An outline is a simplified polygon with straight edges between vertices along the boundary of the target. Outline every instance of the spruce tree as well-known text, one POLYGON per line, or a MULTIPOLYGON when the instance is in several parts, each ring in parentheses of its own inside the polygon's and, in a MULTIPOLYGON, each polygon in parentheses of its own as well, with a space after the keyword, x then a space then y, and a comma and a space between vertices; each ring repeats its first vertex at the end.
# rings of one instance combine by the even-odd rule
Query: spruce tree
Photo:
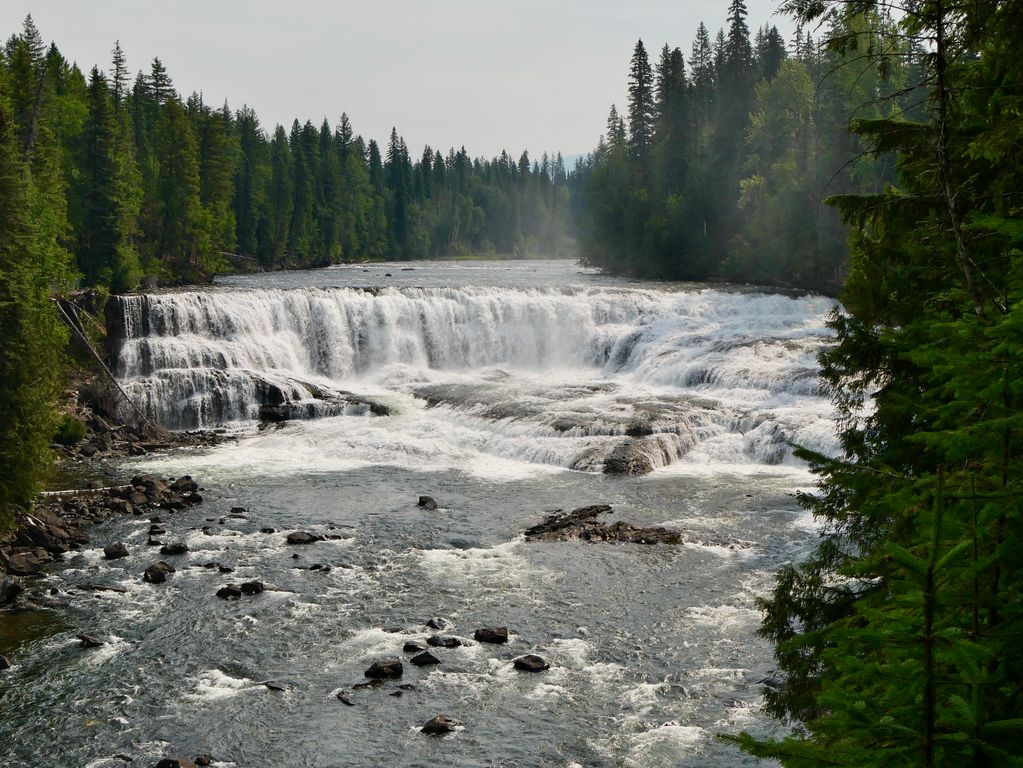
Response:
POLYGON ((654 122, 654 107, 653 74, 642 40, 638 40, 634 49, 630 67, 628 93, 629 91, 629 143, 632 156, 642 167, 646 162, 653 144, 654 122))

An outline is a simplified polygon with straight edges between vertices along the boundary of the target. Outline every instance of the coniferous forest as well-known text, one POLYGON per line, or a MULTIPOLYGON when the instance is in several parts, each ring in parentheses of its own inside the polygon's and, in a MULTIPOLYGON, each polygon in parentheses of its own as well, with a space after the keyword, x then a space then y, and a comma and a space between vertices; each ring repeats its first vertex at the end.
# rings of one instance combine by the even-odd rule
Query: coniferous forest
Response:
MULTIPOLYGON (((252 108, 209 107, 196 93, 183 100, 159 59, 132 79, 119 45, 108 68, 83 73, 45 42, 30 17, 0 57, 0 526, 34 503, 50 465, 69 334, 53 300, 77 285, 127 293, 150 281, 193 284, 230 269, 288 269, 383 258, 572 255, 611 274, 677 280, 746 282, 825 293, 840 300, 827 322, 832 337, 820 355, 820 384, 837 409, 838 451, 828 454, 783 438, 816 476, 817 488, 798 497, 820 528, 804 558, 780 566, 769 593, 759 598, 759 635, 771 644, 778 672, 762 688, 764 707, 792 735, 771 740, 732 730, 728 746, 796 768, 1023 767, 1023 194, 1023 3, 1005 0, 785 0, 780 8, 797 26, 789 41, 772 25, 751 28, 744 0, 730 0, 727 26, 715 34, 701 23, 689 48, 635 46, 628 71, 628 103, 612 107, 599 146, 572 170, 557 156, 474 159, 463 149, 412 154, 396 129, 383 146, 358 136, 346 114, 334 124, 263 127, 252 108)), ((465 406, 473 421, 501 420, 499 446, 512 443, 544 409, 600 391, 604 405, 617 395, 607 382, 555 397, 530 386, 501 401, 500 382, 514 377, 477 349, 485 392, 476 403, 472 382, 422 388, 440 414, 465 406)), ((635 398, 615 402, 614 418, 586 436, 624 438, 611 457, 632 467, 634 441, 671 437, 620 415, 637 413, 635 398)), ((543 450, 590 424, 590 401, 543 424, 543 450)), ((646 288, 633 301, 646 324, 616 347, 628 356, 650 326, 646 288)), ((517 314, 519 294, 507 315, 526 327, 567 296, 517 314)), ((615 293, 599 311, 619 323, 632 307, 614 304, 615 293)))

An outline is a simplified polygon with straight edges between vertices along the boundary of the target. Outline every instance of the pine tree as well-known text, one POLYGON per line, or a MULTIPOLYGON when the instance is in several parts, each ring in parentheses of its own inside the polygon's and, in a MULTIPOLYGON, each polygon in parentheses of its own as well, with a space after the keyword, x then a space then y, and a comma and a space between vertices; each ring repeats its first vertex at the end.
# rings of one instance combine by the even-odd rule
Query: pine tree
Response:
POLYGON ((646 162, 653 144, 654 120, 654 107, 653 76, 643 41, 639 40, 636 44, 631 61, 629 80, 629 143, 633 158, 642 165, 646 162))

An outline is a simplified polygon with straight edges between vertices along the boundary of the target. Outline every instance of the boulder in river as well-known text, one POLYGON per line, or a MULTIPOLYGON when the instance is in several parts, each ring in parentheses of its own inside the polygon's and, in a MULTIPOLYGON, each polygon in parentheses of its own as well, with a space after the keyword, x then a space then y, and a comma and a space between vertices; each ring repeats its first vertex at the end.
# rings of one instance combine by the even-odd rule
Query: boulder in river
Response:
POLYGON ((7 670, 12 666, 11 663, 7 657, 0 655, 0 671, 7 670))
POLYGON ((605 505, 592 505, 576 509, 568 513, 562 513, 560 509, 548 516, 540 523, 527 529, 524 533, 527 541, 542 541, 546 542, 578 540, 594 542, 654 544, 677 544, 682 541, 679 532, 661 527, 648 527, 638 526, 622 521, 617 521, 610 524, 598 521, 597 516, 612 511, 612 507, 605 505))
POLYGON ((435 510, 439 508, 439 506, 433 498, 429 496, 420 496, 418 502, 418 506, 429 511, 435 510))
POLYGON ((129 556, 129 551, 127 547, 124 543, 116 543, 105 546, 104 550, 104 555, 106 559, 111 560, 123 558, 129 556))
POLYGON ((451 635, 434 635, 427 638, 427 644, 434 647, 447 648, 454 648, 464 645, 463 641, 458 637, 451 635))
POLYGON ((184 554, 189 551, 187 544, 180 542, 176 542, 174 543, 168 544, 162 547, 160 551, 161 554, 166 555, 175 556, 184 554))
POLYGON ((218 590, 216 593, 216 597, 226 600, 235 600, 240 599, 242 595, 242 591, 240 587, 236 585, 226 585, 218 590))
POLYGON ((427 650, 427 646, 419 641, 409 640, 403 645, 403 651, 407 653, 419 653, 427 650))
POLYGON ((197 768, 197 764, 192 761, 185 758, 175 757, 170 758, 164 758, 157 763, 154 768, 197 768))
POLYGON ((169 564, 163 561, 158 562, 147 568, 143 575, 143 581, 154 584, 158 584, 166 582, 168 575, 175 572, 175 568, 169 564))
POLYGON ((298 531, 287 534, 287 543, 294 545, 305 545, 314 543, 321 540, 321 537, 311 533, 303 531, 298 531))
POLYGON ((85 648, 99 648, 106 644, 104 641, 94 636, 86 634, 78 634, 77 638, 80 642, 80 647, 85 648))
POLYGON ((171 490, 178 493, 191 492, 195 492, 199 490, 198 484, 190 476, 186 475, 176 479, 170 486, 171 490))
POLYGON ((243 582, 240 586, 241 592, 246 595, 252 595, 259 594, 265 591, 265 586, 261 581, 253 580, 254 581, 243 582))
POLYGON ((277 692, 286 692, 298 688, 298 684, 291 681, 269 680, 262 683, 269 690, 277 692))
POLYGON ((432 629, 441 630, 445 629, 449 626, 449 622, 445 619, 438 617, 433 617, 426 622, 426 626, 432 629))
POLYGON ((23 589, 19 579, 8 577, 0 578, 0 605, 6 605, 14 602, 23 589))
POLYGON ((427 651, 410 658, 410 663, 416 666, 427 666, 440 664, 442 662, 438 658, 431 653, 427 651))
POLYGON ((495 644, 503 644, 508 642, 509 638, 509 632, 507 627, 483 627, 476 630, 474 634, 474 639, 479 642, 495 644))
POLYGON ((444 735, 455 731, 457 727, 461 725, 461 722, 445 715, 438 715, 427 722, 421 729, 422 733, 433 735, 444 735))
POLYGON ((401 661, 397 659, 388 659, 375 661, 364 673, 366 677, 375 679, 398 678, 402 676, 403 672, 403 666, 401 661))
POLYGON ((547 670, 550 666, 548 662, 540 656, 533 654, 527 654, 516 658, 513 661, 514 668, 521 671, 534 672, 541 672, 547 670))
POLYGON ((214 759, 211 755, 207 754, 203 754, 197 756, 194 761, 196 766, 209 766, 213 765, 214 759))

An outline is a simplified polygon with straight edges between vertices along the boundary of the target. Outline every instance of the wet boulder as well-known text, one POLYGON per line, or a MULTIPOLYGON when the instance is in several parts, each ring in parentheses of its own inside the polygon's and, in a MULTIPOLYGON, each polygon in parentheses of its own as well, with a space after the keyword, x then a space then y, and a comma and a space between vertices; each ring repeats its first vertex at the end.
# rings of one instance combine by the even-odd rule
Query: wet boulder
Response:
POLYGON ((462 639, 452 635, 434 635, 427 638, 427 644, 433 647, 444 648, 454 648, 464 645, 462 639))
POLYGON ((438 504, 431 496, 420 496, 418 502, 418 506, 429 511, 435 510, 439 508, 438 504))
POLYGON ((160 553, 164 555, 176 556, 184 554, 189 551, 188 545, 180 541, 175 543, 167 544, 161 548, 160 553))
POLYGON ((267 689, 276 692, 286 692, 298 688, 298 684, 292 681, 269 680, 262 683, 267 689))
POLYGON ((226 585, 218 590, 216 593, 216 597, 226 600, 236 600, 240 599, 242 595, 242 591, 240 587, 236 585, 226 585))
POLYGON ((398 678, 402 676, 403 672, 403 666, 401 661, 397 659, 388 659, 375 661, 364 673, 367 678, 377 679, 398 678))
POLYGON ((106 642, 94 636, 82 633, 76 636, 80 643, 80 648, 98 648, 104 646, 106 642))
POLYGON ((214 762, 214 758, 208 754, 203 754, 197 756, 194 761, 196 766, 212 766, 214 762))
POLYGON ((461 725, 461 722, 446 715, 438 715, 430 720, 422 727, 421 732, 430 735, 444 735, 455 731, 457 727, 461 725))
POLYGON ((320 541, 322 537, 316 535, 305 531, 296 531, 288 534, 286 539, 288 544, 297 545, 308 545, 320 541))
POLYGON ((167 529, 161 525, 155 523, 150 526, 149 531, 149 536, 155 536, 164 535, 167 533, 167 529))
POLYGON ((7 605, 13 603, 23 590, 20 580, 16 578, 5 577, 0 579, 0 605, 7 605))
POLYGON ((163 561, 159 561, 146 569, 143 575, 143 581, 152 584, 160 584, 166 582, 168 575, 175 572, 175 568, 169 564, 163 561))
POLYGON ((176 479, 170 486, 171 490, 176 493, 195 492, 199 490, 198 483, 193 480, 191 476, 186 475, 176 479))
POLYGON ((508 642, 509 638, 509 632, 507 627, 483 627, 476 630, 474 634, 474 639, 479 642, 495 644, 503 644, 508 642))
POLYGON ((12 665, 8 658, 4 656, 0 655, 0 671, 8 670, 12 665))
POLYGON ((132 491, 125 500, 135 507, 140 507, 149 503, 148 497, 143 493, 139 491, 132 491))
POLYGON ((406 642, 403 647, 403 651, 407 653, 419 653, 427 650, 427 646, 419 641, 410 640, 406 642))
POLYGON ((426 626, 432 629, 441 630, 446 629, 450 624, 446 619, 438 617, 433 617, 426 622, 426 626))
POLYGON ((46 550, 40 547, 33 548, 16 548, 7 558, 7 572, 13 576, 31 576, 39 573, 53 558, 46 550))
POLYGON ((550 666, 548 662, 540 656, 532 654, 527 654, 513 659, 513 665, 516 670, 531 672, 541 672, 547 670, 550 666))
POLYGON ((243 582, 240 586, 241 592, 246 595, 252 595, 259 594, 265 591, 265 586, 261 581, 253 580, 254 581, 243 582))
POLYGON ((164 546, 164 542, 161 540, 151 536, 147 540, 147 546, 160 546, 160 547, 164 546))
POLYGON ((440 664, 442 662, 438 658, 428 651, 418 654, 410 659, 410 663, 416 666, 427 666, 440 664))

